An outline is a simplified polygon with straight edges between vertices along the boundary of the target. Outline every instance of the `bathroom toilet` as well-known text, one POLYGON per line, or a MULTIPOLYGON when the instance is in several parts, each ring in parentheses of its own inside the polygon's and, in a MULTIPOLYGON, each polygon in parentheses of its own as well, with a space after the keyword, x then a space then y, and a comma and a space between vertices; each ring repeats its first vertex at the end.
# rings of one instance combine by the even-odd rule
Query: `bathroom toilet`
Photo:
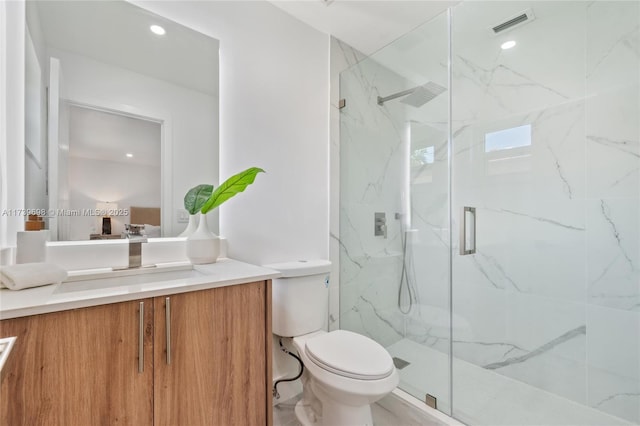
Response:
POLYGON ((272 280, 272 305, 273 333, 279 336, 293 338, 293 344, 304 365, 304 372, 302 376, 303 396, 295 408, 297 418, 304 426, 313 425, 337 426, 373 425, 370 405, 390 393, 399 384, 399 377, 391 357, 384 347, 368 337, 347 330, 324 331, 328 307, 329 280, 328 275, 332 263, 322 260, 310 261, 299 261, 265 265, 281 272, 282 277, 272 280))

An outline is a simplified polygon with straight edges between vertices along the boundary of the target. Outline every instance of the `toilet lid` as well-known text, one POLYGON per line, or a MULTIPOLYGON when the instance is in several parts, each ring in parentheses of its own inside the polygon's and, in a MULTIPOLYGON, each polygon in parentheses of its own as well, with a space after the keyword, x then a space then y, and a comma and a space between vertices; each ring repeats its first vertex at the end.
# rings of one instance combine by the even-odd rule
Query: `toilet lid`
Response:
POLYGON ((342 376, 364 380, 373 380, 385 378, 392 374, 394 367, 392 359, 388 353, 380 344, 365 336, 344 330, 336 330, 313 338, 307 341, 305 347, 305 353, 315 364, 324 369, 342 376))

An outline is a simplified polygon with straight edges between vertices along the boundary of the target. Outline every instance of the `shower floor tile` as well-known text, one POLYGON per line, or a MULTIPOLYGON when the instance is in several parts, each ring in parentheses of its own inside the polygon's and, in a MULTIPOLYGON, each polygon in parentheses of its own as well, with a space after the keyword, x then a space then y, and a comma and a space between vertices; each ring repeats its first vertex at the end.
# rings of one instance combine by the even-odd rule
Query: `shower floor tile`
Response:
MULTIPOLYGON (((513 426, 530 425, 558 426, 563 425, 598 426, 631 425, 632 423, 527 384, 504 376, 462 360, 454 359, 454 415, 458 420, 471 425, 513 426)), ((448 376, 449 363, 448 355, 408 339, 403 339, 386 348, 393 357, 399 357, 409 362, 409 366, 399 371, 401 378, 400 388, 417 397, 429 393, 438 397, 438 408, 446 412, 450 409, 446 400, 449 393, 448 376)))

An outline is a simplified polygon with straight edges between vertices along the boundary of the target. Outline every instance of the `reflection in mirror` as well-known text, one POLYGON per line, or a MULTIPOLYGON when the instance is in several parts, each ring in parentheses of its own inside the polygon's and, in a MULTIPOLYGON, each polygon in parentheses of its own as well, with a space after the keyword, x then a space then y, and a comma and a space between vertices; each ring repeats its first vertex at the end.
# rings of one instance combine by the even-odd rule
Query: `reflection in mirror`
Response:
MULTIPOLYGON (((180 222, 183 196, 190 187, 200 183, 218 183, 218 41, 123 1, 31 1, 27 3, 25 115, 26 119, 25 167, 26 209, 39 209, 54 240, 78 240, 119 238, 124 226, 134 220, 159 221, 147 224, 149 229, 163 236, 177 236, 187 225, 180 222), (160 25, 166 30, 164 35, 153 34, 150 25, 160 25), (135 212, 146 212, 134 219, 130 214, 132 207, 135 212)), ((209 217, 209 225, 217 231, 217 224, 209 217)))
MULTIPOLYGON (((85 215, 74 217, 74 226, 68 228, 69 235, 61 235, 62 228, 59 232, 63 240, 105 239, 119 236, 124 230, 124 223, 131 223, 130 208, 124 208, 120 206, 136 206, 159 207, 161 200, 161 174, 160 167, 161 127, 159 123, 125 115, 93 109, 76 105, 69 105, 69 132, 68 171, 59 170, 59 174, 68 176, 69 198, 69 209, 73 211, 88 211, 96 208, 96 217, 85 215)), ((159 222, 146 224, 158 226, 159 222)))

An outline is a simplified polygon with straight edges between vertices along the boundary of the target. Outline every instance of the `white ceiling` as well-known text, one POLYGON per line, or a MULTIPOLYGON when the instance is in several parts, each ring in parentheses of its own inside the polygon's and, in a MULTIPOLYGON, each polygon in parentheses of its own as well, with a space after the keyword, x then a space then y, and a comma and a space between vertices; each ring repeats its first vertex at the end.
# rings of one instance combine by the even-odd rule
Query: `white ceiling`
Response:
POLYGON ((330 34, 343 41, 367 55, 371 54, 443 12, 450 6, 459 3, 459 1, 409 1, 393 0, 379 1, 357 0, 335 0, 327 4, 322 0, 268 0, 274 5, 307 24, 325 33, 330 34))
MULTIPOLYGON (((219 70, 218 41, 123 1, 31 1, 26 4, 36 6, 47 45, 86 56, 199 91, 218 96, 219 70), (167 34, 160 37, 153 35, 148 29, 151 24, 159 24, 167 29, 167 34)), ((319 31, 332 35, 368 55, 373 53, 441 13, 458 1, 409 0, 336 0, 326 3, 322 0, 267 0, 277 7, 319 31)))
POLYGON ((219 63, 219 41, 123 1, 28 1, 27 5, 36 7, 45 41, 48 46, 86 56, 105 63, 124 68, 218 97, 219 63), (167 32, 164 36, 156 36, 148 29, 153 23, 163 26, 167 32))
POLYGON ((74 157, 149 166, 160 167, 161 137, 161 127, 159 123, 83 107, 69 105, 69 155, 74 157), (127 152, 134 155, 130 158, 126 157, 127 152))

